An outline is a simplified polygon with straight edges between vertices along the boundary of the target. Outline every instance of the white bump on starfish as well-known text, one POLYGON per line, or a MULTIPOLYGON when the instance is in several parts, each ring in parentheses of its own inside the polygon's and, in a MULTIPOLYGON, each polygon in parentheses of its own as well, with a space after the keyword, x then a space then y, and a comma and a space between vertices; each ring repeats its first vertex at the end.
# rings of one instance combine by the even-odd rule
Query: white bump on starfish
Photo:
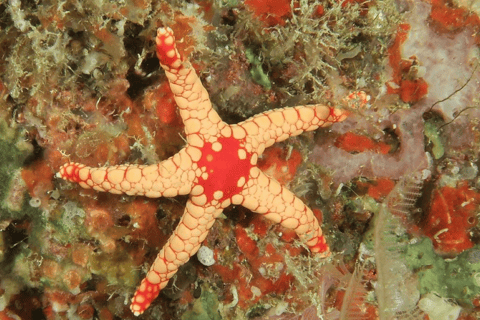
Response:
POLYGON ((192 195, 194 196, 203 194, 204 190, 203 186, 199 185, 197 185, 192 189, 191 194, 192 195))
POLYGON ((226 126, 220 131, 221 135, 227 138, 229 138, 232 134, 232 130, 230 126, 226 126))
POLYGON ((201 195, 192 197, 191 199, 193 203, 199 206, 204 206, 207 202, 207 197, 203 194, 201 195))
POLYGON ((246 159, 247 155, 246 151, 244 150, 246 149, 239 149, 237 153, 238 153, 238 155, 239 159, 243 160, 246 159))
POLYGON ((246 134, 246 132, 244 128, 240 126, 236 125, 233 125, 232 128, 233 133, 233 137, 238 140, 245 138, 246 134))
POLYGON ((204 144, 204 140, 202 140, 198 134, 191 134, 189 135, 187 140, 190 146, 194 146, 199 148, 203 148, 204 144))
POLYGON ((212 145, 212 150, 218 152, 222 150, 222 144, 218 142, 214 142, 212 145))
MULTIPOLYGON (((154 272, 148 272, 146 276, 146 277, 150 282, 154 284, 156 283, 160 283, 160 281, 161 281, 159 276, 158 273, 154 272)), ((143 297, 142 295, 141 297, 143 297)), ((165 270, 166 272, 166 269, 165 270)))
POLYGON ((214 199, 218 200, 222 198, 223 196, 223 192, 219 190, 215 191, 213 195, 214 197, 214 199))
POLYGON ((244 183, 245 185, 246 180, 244 176, 242 176, 242 178, 241 176, 237 182, 237 187, 243 187, 244 183))
POLYGON ((225 199, 221 204, 221 208, 225 208, 229 206, 232 202, 231 199, 225 199))

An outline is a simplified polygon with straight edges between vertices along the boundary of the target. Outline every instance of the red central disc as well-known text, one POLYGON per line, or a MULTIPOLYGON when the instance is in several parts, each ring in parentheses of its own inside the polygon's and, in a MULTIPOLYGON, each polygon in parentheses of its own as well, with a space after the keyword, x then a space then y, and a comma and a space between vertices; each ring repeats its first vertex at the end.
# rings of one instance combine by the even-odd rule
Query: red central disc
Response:
POLYGON ((243 188, 237 186, 238 180, 243 177, 247 183, 250 170, 253 166, 250 162, 252 154, 247 152, 244 148, 240 146, 245 140, 238 140, 233 137, 228 138, 222 137, 217 140, 222 146, 221 151, 213 151, 211 143, 206 142, 204 146, 201 150, 202 156, 198 163, 199 168, 206 167, 207 179, 199 178, 198 184, 204 187, 204 193, 207 198, 207 203, 213 200, 213 194, 217 191, 222 191, 224 196, 220 199, 216 199, 220 202, 233 196, 241 192, 243 188), (239 152, 240 148, 244 150, 246 155, 245 159, 240 159, 239 152))

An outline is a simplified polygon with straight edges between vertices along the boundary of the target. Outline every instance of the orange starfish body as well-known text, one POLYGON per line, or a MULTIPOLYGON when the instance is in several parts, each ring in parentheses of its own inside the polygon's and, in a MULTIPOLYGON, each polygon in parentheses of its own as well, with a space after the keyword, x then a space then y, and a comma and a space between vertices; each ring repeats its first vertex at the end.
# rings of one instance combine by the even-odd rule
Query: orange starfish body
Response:
POLYGON ((208 94, 190 63, 183 60, 177 50, 173 33, 170 28, 159 28, 156 37, 157 55, 168 79, 185 126, 187 145, 171 158, 152 165, 121 165, 109 167, 93 168, 77 163, 68 163, 62 166, 57 174, 60 178, 79 183, 82 187, 119 194, 138 195, 155 198, 190 194, 185 211, 173 234, 161 250, 132 299, 131 310, 136 315, 142 314, 165 286, 181 265, 187 262, 197 251, 217 217, 230 204, 241 205, 287 228, 292 228, 313 252, 326 255, 330 252, 318 222, 311 210, 294 194, 266 175, 256 166, 258 158, 268 146, 293 136, 344 120, 347 115, 345 111, 321 105, 312 105, 278 109, 262 113, 235 125, 224 123, 212 106, 208 94))

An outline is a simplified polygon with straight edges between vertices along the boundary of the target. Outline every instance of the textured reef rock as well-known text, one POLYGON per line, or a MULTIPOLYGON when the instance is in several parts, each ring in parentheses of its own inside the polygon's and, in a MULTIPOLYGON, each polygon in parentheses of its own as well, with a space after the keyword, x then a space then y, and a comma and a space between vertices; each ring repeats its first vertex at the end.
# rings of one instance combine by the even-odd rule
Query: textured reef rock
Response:
POLYGON ((479 273, 480 226, 478 216, 480 201, 479 155, 480 151, 478 47, 480 43, 480 8, 475 1, 444 0, 394 1, 334 0, 160 1, 35 1, 11 0, 0 2, 0 42, 3 56, 0 65, 0 299, 0 319, 134 319, 127 306, 138 283, 177 224, 187 199, 151 199, 101 194, 60 182, 54 175, 63 163, 74 160, 90 166, 155 163, 176 153, 184 145, 182 125, 166 79, 154 54, 156 28, 170 25, 177 36, 180 51, 191 60, 221 117, 234 124, 258 113, 281 107, 317 103, 350 108, 349 119, 327 131, 302 135, 271 147, 258 162, 262 170, 286 185, 312 209, 323 228, 333 254, 329 261, 314 258, 297 241, 295 234, 239 207, 229 207, 202 244, 209 249, 208 267, 193 257, 179 272, 143 317, 147 319, 262 319, 339 318, 349 311, 360 319, 376 319, 380 311, 373 291, 379 280, 376 273, 373 222, 388 195, 405 175, 413 171, 422 173, 423 187, 402 232, 404 268, 418 278, 419 308, 434 318, 437 310, 465 320, 480 319, 479 273), (343 99, 361 90, 366 98, 359 106, 343 99), (362 293, 353 300, 352 291, 362 293))

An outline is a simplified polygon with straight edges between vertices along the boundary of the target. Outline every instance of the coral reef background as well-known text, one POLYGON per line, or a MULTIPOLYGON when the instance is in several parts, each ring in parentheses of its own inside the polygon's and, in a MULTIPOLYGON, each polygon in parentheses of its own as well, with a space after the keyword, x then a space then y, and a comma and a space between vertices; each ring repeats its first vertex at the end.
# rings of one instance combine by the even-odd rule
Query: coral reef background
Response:
POLYGON ((480 178, 478 173, 480 144, 479 80, 480 6, 475 0, 361 0, 217 0, 163 1, 129 0, 76 1, 0 0, 0 319, 134 319, 127 306, 137 284, 179 220, 186 201, 184 197, 152 199, 98 193, 54 179, 54 174, 64 162, 76 161, 95 166, 129 163, 152 163, 175 154, 184 144, 182 127, 169 86, 155 56, 154 41, 157 27, 171 26, 180 42, 180 50, 192 61, 221 117, 232 124, 269 109, 313 103, 342 106, 352 112, 347 120, 326 130, 305 134, 269 148, 259 162, 261 169, 287 186, 313 209, 321 222, 334 255, 325 261, 311 255, 290 230, 274 225, 243 208, 231 206, 216 223, 203 245, 213 251, 214 265, 203 265, 204 257, 190 259, 141 319, 375 319, 390 314, 402 320, 402 305, 414 309, 413 317, 435 319, 480 319, 480 178), (377 277, 389 258, 399 260, 398 266, 416 288, 394 290, 377 277), (388 199, 409 195, 400 184, 414 172, 422 185, 407 210, 390 210, 388 199), (396 254, 385 258, 386 244, 378 245, 384 226, 396 254), (375 220, 388 211, 394 216, 386 225, 375 220), (386 307, 382 301, 397 301, 395 306, 386 307))

